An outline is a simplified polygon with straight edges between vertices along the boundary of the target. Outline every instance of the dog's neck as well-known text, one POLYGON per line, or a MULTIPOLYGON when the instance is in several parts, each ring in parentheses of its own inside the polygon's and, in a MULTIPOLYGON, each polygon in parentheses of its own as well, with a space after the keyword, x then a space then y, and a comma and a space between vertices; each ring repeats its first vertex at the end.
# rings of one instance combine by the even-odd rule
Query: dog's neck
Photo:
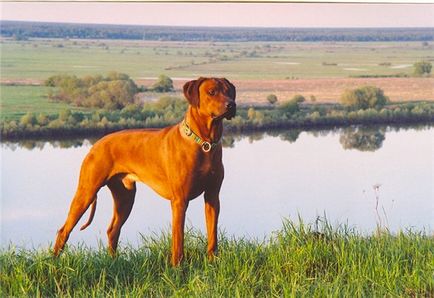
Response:
POLYGON ((216 120, 211 117, 206 115, 202 115, 196 107, 189 105, 188 109, 185 116, 185 120, 193 132, 194 131, 200 137, 204 140, 211 143, 216 143, 220 141, 223 132, 223 128, 222 119, 216 120))

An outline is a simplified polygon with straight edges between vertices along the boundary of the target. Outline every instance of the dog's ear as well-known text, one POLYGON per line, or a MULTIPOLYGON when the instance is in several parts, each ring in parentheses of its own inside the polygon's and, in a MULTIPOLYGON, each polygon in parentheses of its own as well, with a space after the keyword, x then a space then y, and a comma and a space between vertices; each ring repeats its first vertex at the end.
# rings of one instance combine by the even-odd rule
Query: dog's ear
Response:
POLYGON ((228 87, 229 85, 229 92, 232 100, 233 99, 235 102, 236 94, 236 89, 234 85, 228 80, 226 78, 222 78, 222 79, 227 85, 228 87))
POLYGON ((200 98, 199 91, 199 87, 201 83, 206 79, 201 77, 199 79, 190 81, 184 84, 183 88, 184 94, 187 99, 192 106, 198 107, 199 105, 199 96, 200 98))

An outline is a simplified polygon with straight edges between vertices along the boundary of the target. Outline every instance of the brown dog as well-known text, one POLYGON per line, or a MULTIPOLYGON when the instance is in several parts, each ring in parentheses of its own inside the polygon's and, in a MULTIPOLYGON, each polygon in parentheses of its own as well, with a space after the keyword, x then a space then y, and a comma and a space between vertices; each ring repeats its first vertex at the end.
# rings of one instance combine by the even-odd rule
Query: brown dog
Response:
POLYGON ((102 186, 107 185, 112 193, 114 202, 114 214, 107 232, 110 254, 115 255, 121 228, 130 214, 134 201, 136 190, 135 181, 140 181, 148 185, 163 197, 171 201, 172 215, 172 264, 177 266, 183 257, 183 248, 185 216, 189 201, 204 193, 206 222, 208 241, 207 253, 211 258, 217 250, 217 226, 219 211, 219 192, 224 176, 221 139, 223 129, 222 118, 230 119, 235 116, 236 108, 235 100, 236 92, 234 85, 225 79, 211 78, 199 78, 184 85, 184 93, 190 104, 184 119, 181 123, 160 130, 149 129, 125 130, 105 136, 94 145, 84 160, 81 168, 78 188, 74 197, 65 223, 58 232, 53 254, 58 255, 63 248, 72 230, 90 205, 92 205, 89 221, 80 229, 86 228, 92 221, 96 206, 96 194, 102 186))

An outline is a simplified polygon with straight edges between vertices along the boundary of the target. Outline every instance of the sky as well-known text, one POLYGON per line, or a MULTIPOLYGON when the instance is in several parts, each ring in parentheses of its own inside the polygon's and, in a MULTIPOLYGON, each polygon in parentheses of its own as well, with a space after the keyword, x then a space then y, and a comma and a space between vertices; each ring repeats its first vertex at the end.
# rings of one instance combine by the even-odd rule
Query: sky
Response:
POLYGON ((396 4, 324 3, 148 3, 108 3, 58 2, 54 3, 44 2, 1 2, 1 20, 41 21, 54 22, 83 23, 118 24, 190 26, 235 26, 268 27, 434 27, 434 3, 416 4, 396 4))

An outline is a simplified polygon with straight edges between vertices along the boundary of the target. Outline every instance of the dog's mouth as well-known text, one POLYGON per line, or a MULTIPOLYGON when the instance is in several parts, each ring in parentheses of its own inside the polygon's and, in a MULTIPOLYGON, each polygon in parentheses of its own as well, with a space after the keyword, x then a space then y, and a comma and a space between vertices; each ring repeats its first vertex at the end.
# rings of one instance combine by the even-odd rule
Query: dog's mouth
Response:
POLYGON ((228 110, 226 113, 225 118, 228 120, 230 120, 235 117, 236 113, 236 105, 235 105, 229 109, 228 110))
POLYGON ((236 113, 236 104, 234 104, 229 108, 222 114, 217 116, 213 116, 213 119, 216 120, 220 120, 224 118, 228 120, 230 120, 235 117, 236 113))

